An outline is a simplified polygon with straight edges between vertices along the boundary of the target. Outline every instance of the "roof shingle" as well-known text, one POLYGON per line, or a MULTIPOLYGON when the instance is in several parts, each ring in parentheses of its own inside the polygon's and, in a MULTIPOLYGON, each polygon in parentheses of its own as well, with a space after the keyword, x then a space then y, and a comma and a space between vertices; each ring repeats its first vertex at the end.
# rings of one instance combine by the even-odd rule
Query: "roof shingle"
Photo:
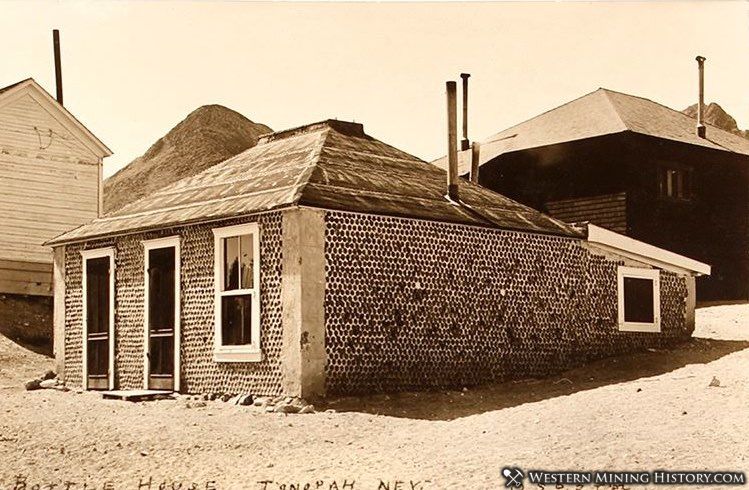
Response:
MULTIPOLYGON (((628 131, 713 149, 749 156, 749 140, 714 126, 708 126, 706 139, 696 135, 694 119, 680 112, 647 99, 602 88, 595 91, 491 136, 481 143, 480 158, 481 165, 503 154, 518 151, 628 131)), ((459 174, 470 172, 470 150, 459 153, 459 174)), ((446 168, 446 157, 431 162, 441 168, 446 168)))
POLYGON ((482 187, 466 182, 460 182, 462 206, 445 199, 445 172, 417 158, 365 134, 360 124, 329 120, 323 122, 263 136, 255 147, 195 175, 181 180, 123 208, 53 239, 49 244, 81 241, 96 237, 219 219, 299 205, 339 210, 410 217, 579 237, 579 230, 482 187))

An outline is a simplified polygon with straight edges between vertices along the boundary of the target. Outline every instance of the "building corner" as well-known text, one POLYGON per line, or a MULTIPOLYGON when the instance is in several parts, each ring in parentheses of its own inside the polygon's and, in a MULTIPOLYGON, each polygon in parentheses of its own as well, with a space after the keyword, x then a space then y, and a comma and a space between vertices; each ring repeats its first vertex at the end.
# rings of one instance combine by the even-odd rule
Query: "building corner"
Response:
POLYGON ((65 272, 65 245, 54 247, 53 252, 53 351, 57 376, 59 380, 65 381, 65 272))
POLYGON ((325 397, 325 367, 326 363, 324 306, 325 292, 325 211, 297 207, 283 212, 282 253, 282 285, 281 294, 283 337, 281 361, 283 372, 283 394, 310 399, 325 397))

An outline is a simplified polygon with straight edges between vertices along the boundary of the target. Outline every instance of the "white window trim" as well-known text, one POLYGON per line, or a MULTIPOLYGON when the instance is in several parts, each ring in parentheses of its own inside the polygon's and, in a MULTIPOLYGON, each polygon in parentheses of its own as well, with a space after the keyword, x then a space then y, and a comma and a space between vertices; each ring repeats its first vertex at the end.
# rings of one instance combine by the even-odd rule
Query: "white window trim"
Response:
POLYGON ((144 389, 148 389, 149 372, 149 361, 148 357, 150 344, 149 325, 149 283, 148 279, 149 261, 149 250, 174 247, 175 251, 175 267, 174 316, 175 320, 174 331, 174 392, 180 392, 181 370, 181 359, 180 355, 181 347, 181 267, 180 236, 171 236, 162 238, 142 241, 144 249, 144 360, 143 372, 144 376, 144 389))
POLYGON ((110 261, 109 286, 109 331, 108 335, 109 345, 108 387, 110 390, 114 389, 115 359, 115 262, 114 258, 115 252, 114 246, 102 248, 85 250, 81 251, 82 261, 82 311, 83 315, 82 356, 82 381, 83 389, 88 390, 88 351, 87 347, 88 341, 87 283, 87 261, 90 259, 108 257, 110 261))
POLYGON ((214 330, 214 362, 260 362, 262 358, 260 337, 261 331, 260 314, 260 230, 257 223, 243 224, 213 229, 214 239, 214 330), (221 292, 224 274, 223 268, 224 262, 221 240, 225 238, 243 235, 252 234, 253 246, 253 262, 254 288, 238 290, 225 293, 221 292), (252 294, 252 301, 251 338, 256 340, 251 344, 238 346, 222 346, 221 299, 224 295, 252 294))
POLYGON ((617 271, 618 297, 618 325, 620 331, 637 332, 661 332, 660 304, 660 269, 653 269, 637 268, 633 267, 619 266, 617 271), (624 277, 646 279, 653 280, 653 304, 654 322, 650 323, 642 322, 625 322, 624 295, 624 277))

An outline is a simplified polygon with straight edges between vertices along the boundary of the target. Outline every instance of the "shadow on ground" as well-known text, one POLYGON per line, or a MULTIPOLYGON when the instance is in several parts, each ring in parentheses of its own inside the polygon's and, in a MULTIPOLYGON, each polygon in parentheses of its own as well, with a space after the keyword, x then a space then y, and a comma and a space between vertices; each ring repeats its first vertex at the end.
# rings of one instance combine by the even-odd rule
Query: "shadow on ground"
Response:
POLYGON ((716 340, 693 338, 687 343, 674 348, 632 354, 595 361, 549 378, 506 382, 474 388, 464 391, 413 392, 332 399, 321 405, 321 409, 332 408, 339 412, 357 412, 427 420, 449 420, 490 411, 503 409, 609 385, 667 373, 690 364, 702 364, 714 361, 726 355, 749 347, 749 341, 716 340))
POLYGON ((0 294, 0 334, 6 337, 21 346, 38 354, 52 356, 52 325, 53 305, 51 297, 43 296, 36 296, 0 294))
POLYGON ((22 347, 35 353, 49 357, 53 357, 53 346, 49 339, 45 338, 32 337, 30 338, 15 329, 5 329, 0 326, 0 334, 22 347))

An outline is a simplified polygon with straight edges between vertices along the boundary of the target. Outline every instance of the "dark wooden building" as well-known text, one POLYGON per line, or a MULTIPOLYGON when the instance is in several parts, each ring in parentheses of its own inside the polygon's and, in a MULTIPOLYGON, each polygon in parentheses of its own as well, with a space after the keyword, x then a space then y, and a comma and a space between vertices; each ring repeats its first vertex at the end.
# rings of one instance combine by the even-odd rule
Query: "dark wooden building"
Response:
MULTIPOLYGON (((605 89, 599 89, 593 92, 499 133, 481 143, 479 181, 484 186, 568 222, 589 222, 713 265, 712 276, 698 279, 697 296, 700 301, 749 299, 749 140, 708 124, 704 138, 697 135, 696 121, 687 115, 646 99, 605 89)), ((471 150, 460 153, 460 174, 470 173, 471 150)), ((444 168, 445 159, 433 163, 444 168)))

